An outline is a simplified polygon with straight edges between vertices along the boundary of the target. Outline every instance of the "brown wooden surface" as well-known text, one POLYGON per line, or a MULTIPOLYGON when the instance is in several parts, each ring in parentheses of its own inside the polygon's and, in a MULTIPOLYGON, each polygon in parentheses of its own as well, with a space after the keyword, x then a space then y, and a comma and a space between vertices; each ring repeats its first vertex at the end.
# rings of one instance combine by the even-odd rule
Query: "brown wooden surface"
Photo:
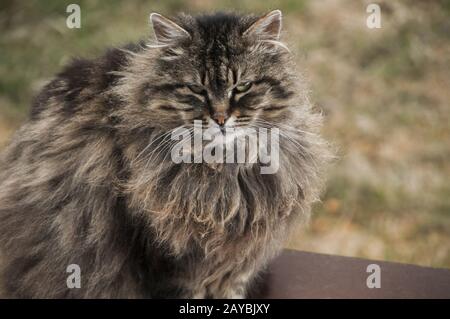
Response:
POLYGON ((286 250, 272 262, 259 288, 260 292, 252 297, 273 298, 443 298, 450 299, 450 270, 430 268, 404 264, 376 261, 354 258, 303 252, 290 250, 286 250), (381 269, 381 288, 368 288, 366 283, 367 277, 371 274, 366 271, 368 264, 378 264, 381 269))

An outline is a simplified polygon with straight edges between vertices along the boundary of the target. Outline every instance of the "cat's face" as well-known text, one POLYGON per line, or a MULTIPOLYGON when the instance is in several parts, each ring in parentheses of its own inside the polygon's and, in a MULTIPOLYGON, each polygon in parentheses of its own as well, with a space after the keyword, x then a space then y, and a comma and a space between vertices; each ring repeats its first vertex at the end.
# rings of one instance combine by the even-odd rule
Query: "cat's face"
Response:
POLYGON ((281 28, 281 12, 276 10, 260 18, 248 16, 223 15, 193 17, 180 15, 174 22, 157 14, 151 14, 151 20, 155 34, 156 44, 151 46, 147 51, 152 51, 154 61, 152 74, 145 83, 140 83, 139 93, 139 102, 166 131, 182 125, 189 127, 195 120, 202 121, 204 127, 231 128, 270 127, 272 123, 280 123, 289 117, 289 111, 294 93, 292 72, 288 50, 278 41, 281 28))

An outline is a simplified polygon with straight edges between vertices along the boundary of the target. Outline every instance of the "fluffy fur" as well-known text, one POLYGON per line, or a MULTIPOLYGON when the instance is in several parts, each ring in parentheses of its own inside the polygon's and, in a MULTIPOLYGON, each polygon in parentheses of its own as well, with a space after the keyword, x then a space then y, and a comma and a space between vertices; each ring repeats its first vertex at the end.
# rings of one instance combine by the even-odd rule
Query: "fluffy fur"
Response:
POLYGON ((173 19, 177 29, 163 17, 153 16, 156 41, 150 44, 142 43, 108 51, 96 60, 76 59, 44 88, 34 101, 30 118, 16 134, 3 154, 0 175, 0 243, 3 266, 1 276, 6 296, 25 298, 164 298, 180 297, 197 298, 226 298, 245 297, 248 286, 270 259, 276 255, 292 226, 309 215, 311 203, 318 199, 323 165, 329 155, 327 146, 319 135, 321 116, 313 112, 303 83, 297 76, 290 54, 278 39, 281 17, 276 11, 274 16, 257 17, 222 14, 192 17, 183 14, 173 19), (280 169, 276 174, 261 175, 260 165, 224 164, 219 167, 203 164, 174 164, 170 158, 171 143, 165 138, 174 128, 189 125, 194 119, 209 120, 219 111, 235 117, 242 127, 280 127, 280 169), (78 264, 81 269, 81 289, 69 289, 66 284, 68 264, 78 264), (252 88, 246 93, 228 95, 229 89, 242 79, 252 81, 252 88))

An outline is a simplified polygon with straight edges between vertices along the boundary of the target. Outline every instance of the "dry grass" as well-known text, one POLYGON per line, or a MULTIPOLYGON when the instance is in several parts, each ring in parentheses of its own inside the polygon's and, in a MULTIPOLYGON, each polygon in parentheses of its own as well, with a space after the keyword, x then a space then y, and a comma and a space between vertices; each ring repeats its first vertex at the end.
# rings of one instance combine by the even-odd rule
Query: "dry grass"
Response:
POLYGON ((284 12, 287 40, 299 63, 301 69, 310 80, 314 103, 326 114, 325 134, 339 149, 339 159, 331 170, 328 187, 321 203, 317 205, 309 229, 297 232, 288 247, 313 251, 445 267, 450 267, 450 118, 450 1, 437 1, 433 3, 402 1, 382 1, 382 28, 370 30, 365 25, 367 2, 326 0, 322 1, 264 1, 250 0, 213 2, 204 0, 180 1, 174 0, 156 4, 143 1, 79 1, 82 9, 82 29, 70 30, 65 27, 65 3, 58 1, 2 1, 0 15, 0 124, 0 144, 5 143, 13 131, 25 118, 31 97, 45 80, 49 79, 72 55, 96 55, 106 46, 132 41, 148 35, 147 22, 148 12, 157 11, 168 14, 178 11, 194 12, 230 9, 260 13, 278 7, 284 12))

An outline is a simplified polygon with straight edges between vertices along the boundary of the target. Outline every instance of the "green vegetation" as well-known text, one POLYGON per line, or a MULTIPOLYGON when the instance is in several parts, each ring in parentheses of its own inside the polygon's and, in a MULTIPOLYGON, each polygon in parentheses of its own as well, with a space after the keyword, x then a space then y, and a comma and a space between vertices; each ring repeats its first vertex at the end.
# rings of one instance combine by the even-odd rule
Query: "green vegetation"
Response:
POLYGON ((217 10, 229 10, 260 13, 277 8, 283 11, 285 18, 286 41, 298 60, 299 68, 311 82, 314 104, 326 114, 324 133, 339 149, 339 158, 330 170, 328 185, 321 204, 316 204, 310 227, 295 234, 289 244, 291 248, 443 267, 450 267, 450 60, 450 1, 423 2, 419 1, 381 1, 382 29, 367 29, 365 3, 356 1, 295 1, 222 0, 216 2, 203 0, 137 1, 76 1, 82 9, 82 29, 68 29, 65 24, 66 6, 74 1, 23 1, 3 0, 0 5, 0 143, 4 144, 26 116, 32 97, 42 85, 73 56, 94 56, 108 46, 134 41, 149 35, 148 14, 153 11, 169 15, 175 12, 209 12, 217 10))

